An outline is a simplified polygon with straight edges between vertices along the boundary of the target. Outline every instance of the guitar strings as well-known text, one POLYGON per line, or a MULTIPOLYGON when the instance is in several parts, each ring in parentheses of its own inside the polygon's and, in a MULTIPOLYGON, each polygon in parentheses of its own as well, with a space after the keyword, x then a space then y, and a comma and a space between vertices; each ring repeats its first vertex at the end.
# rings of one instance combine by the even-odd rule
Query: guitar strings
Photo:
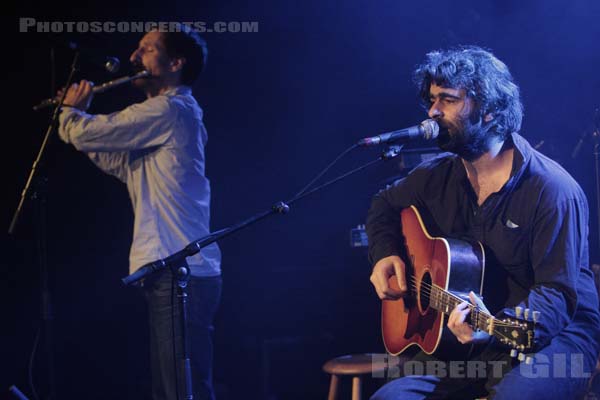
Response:
MULTIPOLYGON (((438 299, 441 303, 442 306, 452 306, 454 309, 454 305, 446 300, 443 296, 444 294, 454 300, 460 303, 465 301, 463 299, 455 295, 450 292, 444 290, 437 286, 421 280, 421 286, 425 286, 425 289, 429 289, 429 291, 425 290, 421 292, 426 299, 431 299, 434 286, 442 296, 436 296, 433 292, 433 297, 438 299)), ((494 317, 495 316, 490 315, 476 306, 469 303, 467 303, 469 308, 476 313, 480 315, 483 314, 484 317, 488 319, 493 319, 494 325, 506 327, 510 327, 514 325, 512 325, 494 317)), ((417 286, 418 282, 415 276, 411 276, 413 288, 417 292, 417 286)))
MULTIPOLYGON (((445 291, 438 287, 433 285, 426 282, 421 281, 421 285, 425 287, 426 290, 421 291, 422 295, 427 299, 431 300, 431 298, 437 299, 442 307, 446 306, 446 310, 450 307, 454 308, 458 302, 463 302, 464 300, 456 296, 449 292, 445 291), (452 304, 452 302, 445 298, 444 295, 457 302, 456 304, 452 304), (434 293, 433 288, 435 288, 439 291, 435 292, 434 293)), ((484 318, 491 319, 494 317, 488 315, 480 309, 473 305, 467 303, 469 308, 476 313, 475 318, 476 321, 475 326, 479 327, 479 315, 483 314, 484 318)), ((413 275, 412 280, 413 289, 417 290, 417 280, 413 275)))
MULTIPOLYGON (((505 323, 498 319, 492 316, 488 317, 494 320, 494 326, 498 326, 511 327, 512 325, 505 323)), ((498 331, 494 330, 496 336, 512 341, 512 339, 498 331)), ((441 288, 422 281, 421 284, 424 285, 430 289, 430 293, 433 286, 441 290, 441 288)), ((416 291, 417 287, 417 281, 415 276, 411 277, 413 287, 416 291)), ((463 301, 462 299, 454 295, 449 292, 443 292, 456 300, 463 301)), ((469 307, 477 312, 481 312, 480 310, 475 308, 475 306, 468 304, 469 307)), ((480 329, 482 330, 487 332, 487 329, 480 329)), ((427 293, 426 291, 422 293, 427 293)), ((446 303, 443 305, 447 305, 446 303)))
MULTIPOLYGON (((438 299, 441 303, 442 306, 450 306, 455 307, 452 303, 447 301, 442 295, 445 295, 458 302, 464 302, 463 299, 447 291, 445 291, 439 287, 428 283, 428 282, 421 281, 421 285, 430 290, 428 291, 426 290, 421 293, 427 295, 423 297, 431 299, 432 288, 436 288, 442 296, 437 296, 436 297, 436 293, 433 293, 433 297, 438 299)), ((502 322, 502 321, 490 315, 476 306, 471 304, 467 303, 469 308, 479 314, 489 319, 493 319, 495 325, 506 326, 512 326, 511 324, 502 322)), ((413 283, 413 287, 416 291, 417 287, 417 282, 416 277, 412 277, 413 283)))

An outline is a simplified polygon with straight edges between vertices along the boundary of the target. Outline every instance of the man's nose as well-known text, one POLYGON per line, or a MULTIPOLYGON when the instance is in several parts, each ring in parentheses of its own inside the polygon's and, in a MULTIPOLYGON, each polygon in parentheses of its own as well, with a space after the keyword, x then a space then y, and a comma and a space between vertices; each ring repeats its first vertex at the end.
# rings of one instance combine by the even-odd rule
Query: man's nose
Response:
POLYGON ((428 116, 433 119, 443 116, 443 114, 441 110, 439 108, 437 104, 438 103, 433 103, 428 112, 428 116))
POLYGON ((139 61, 139 49, 135 49, 137 50, 134 50, 129 59, 130 62, 134 64, 138 61, 139 61))

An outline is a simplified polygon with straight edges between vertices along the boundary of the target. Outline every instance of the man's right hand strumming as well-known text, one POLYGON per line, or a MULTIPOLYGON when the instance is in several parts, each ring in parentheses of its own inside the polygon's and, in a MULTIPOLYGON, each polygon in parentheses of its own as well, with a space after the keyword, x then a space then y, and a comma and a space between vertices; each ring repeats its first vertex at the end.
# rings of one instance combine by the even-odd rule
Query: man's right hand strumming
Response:
POLYGON ((405 265, 399 256, 394 255, 383 258, 376 263, 371 274, 370 279, 378 295, 381 300, 395 300, 404 296, 407 291, 407 286, 405 276, 405 265), (388 282, 391 276, 396 277, 400 291, 390 287, 388 282))

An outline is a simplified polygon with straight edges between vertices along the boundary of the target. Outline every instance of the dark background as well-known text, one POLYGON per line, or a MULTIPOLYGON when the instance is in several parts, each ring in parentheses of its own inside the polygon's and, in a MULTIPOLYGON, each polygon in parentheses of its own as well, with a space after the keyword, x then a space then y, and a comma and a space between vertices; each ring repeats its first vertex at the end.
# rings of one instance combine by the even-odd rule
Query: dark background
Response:
MULTIPOLYGON (((65 39, 76 40, 100 53, 120 56, 124 64, 141 35, 120 33, 55 35, 40 33, 18 33, 19 16, 51 21, 127 21, 132 20, 259 21, 259 33, 206 33, 210 49, 208 68, 193 90, 204 111, 208 131, 207 174, 213 184, 212 229, 226 227, 293 195, 340 152, 361 137, 412 125, 427 117, 417 102, 410 74, 428 50, 462 44, 476 44, 492 49, 510 68, 521 88, 526 111, 522 134, 570 171, 587 193, 590 204, 592 259, 598 260, 592 143, 589 137, 576 158, 570 156, 580 136, 591 132, 595 107, 599 107, 600 69, 600 2, 592 0, 572 2, 554 0, 432 1, 427 2, 377 1, 202 1, 110 1, 92 2, 15 3, 3 20, 3 82, 4 96, 2 179, 4 186, 2 226, 7 228, 45 129, 48 113, 31 111, 31 106, 51 94, 49 47, 65 39)), ((370 269, 365 250, 349 247, 349 230, 364 221, 371 195, 401 171, 396 161, 369 169, 294 206, 289 216, 276 216, 222 241, 224 287, 222 304, 216 322, 215 380, 220 398, 325 398, 328 378, 319 368, 329 357, 347 353, 383 351, 379 331, 379 304, 368 280, 370 269)), ((49 180, 47 199, 47 257, 54 318, 54 348, 57 399, 144 399, 149 380, 145 311, 142 296, 134 289, 122 287, 119 279, 126 275, 132 216, 126 190, 118 181, 99 172, 85 157, 53 137, 42 167, 49 180)), ((16 384, 29 395, 28 364, 40 323, 40 281, 33 206, 29 200, 14 236, 2 235, 0 398, 6 397, 9 384, 16 384)), ((106 113, 143 99, 127 86, 96 97, 91 112, 106 113)), ((34 362, 34 380, 41 398, 47 394, 46 335, 42 333, 34 362)), ((354 151, 332 171, 332 176, 376 157, 379 150, 354 151)), ((56 49, 57 82, 63 84, 70 61, 69 51, 56 49)), ((100 83, 114 78, 89 65, 82 65, 79 76, 100 83)))

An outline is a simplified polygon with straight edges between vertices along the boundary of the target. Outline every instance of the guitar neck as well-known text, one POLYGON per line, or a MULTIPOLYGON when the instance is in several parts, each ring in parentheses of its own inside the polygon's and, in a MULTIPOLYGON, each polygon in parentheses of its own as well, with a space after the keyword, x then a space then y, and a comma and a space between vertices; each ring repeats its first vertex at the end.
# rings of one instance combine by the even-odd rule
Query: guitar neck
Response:
MULTIPOLYGON (((456 306, 464 302, 465 300, 433 284, 429 301, 429 305, 436 310, 445 314, 449 315, 456 306)), ((468 305, 470 309, 470 325, 475 329, 479 329, 488 332, 489 334, 493 334, 495 318, 479 308, 469 303, 468 305)))

